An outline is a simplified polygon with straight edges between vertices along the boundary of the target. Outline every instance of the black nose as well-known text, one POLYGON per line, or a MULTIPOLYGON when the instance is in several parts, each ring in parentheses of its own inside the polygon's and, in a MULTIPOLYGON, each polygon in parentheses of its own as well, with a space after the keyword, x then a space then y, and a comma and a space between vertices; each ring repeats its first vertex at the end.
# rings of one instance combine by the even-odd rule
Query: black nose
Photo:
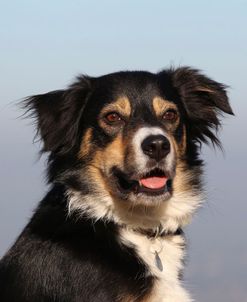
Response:
POLYGON ((170 144, 168 140, 165 136, 161 135, 152 135, 150 136, 149 136, 145 139, 144 140, 141 145, 143 152, 151 158, 156 160, 157 162, 161 160, 165 157, 167 156, 170 151, 170 144))

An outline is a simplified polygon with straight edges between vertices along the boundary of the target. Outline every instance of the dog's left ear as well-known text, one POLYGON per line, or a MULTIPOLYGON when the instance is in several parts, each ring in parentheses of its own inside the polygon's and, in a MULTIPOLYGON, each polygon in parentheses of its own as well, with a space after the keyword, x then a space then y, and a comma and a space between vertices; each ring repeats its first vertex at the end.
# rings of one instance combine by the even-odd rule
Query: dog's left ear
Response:
POLYGON ((221 123, 220 116, 224 113, 233 115, 232 109, 231 109, 226 92, 226 86, 222 84, 210 79, 202 74, 197 70, 187 67, 182 67, 172 71, 172 82, 184 105, 187 117, 187 125, 190 136, 194 141, 207 143, 209 141, 216 145, 220 146, 220 142, 217 136, 217 130, 221 123))

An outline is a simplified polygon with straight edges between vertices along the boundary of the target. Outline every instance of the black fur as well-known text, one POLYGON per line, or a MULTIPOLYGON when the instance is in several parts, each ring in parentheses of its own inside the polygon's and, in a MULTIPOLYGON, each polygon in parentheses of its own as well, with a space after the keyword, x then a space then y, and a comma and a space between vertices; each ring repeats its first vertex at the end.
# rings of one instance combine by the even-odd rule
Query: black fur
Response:
POLYGON ((145 294, 152 284, 152 278, 145 278, 145 267, 140 261, 136 262, 136 255, 134 249, 120 246, 117 239, 118 229, 113 223, 93 222, 89 218, 79 219, 75 217, 67 218, 67 201, 64 195, 65 191, 63 186, 54 186, 41 203, 33 217, 22 233, 13 247, 1 261, 0 272, 0 293, 1 301, 17 302, 36 301, 56 302, 81 301, 117 301, 117 297, 129 293, 136 295, 145 294))
MULTIPOLYGON (((31 220, 8 253, 4 256, 0 263, 0 302, 26 302, 37 301, 41 302, 118 301, 128 296, 137 298, 133 301, 140 301, 151 289, 155 279, 147 276, 147 268, 137 256, 134 248, 124 246, 119 239, 119 226, 111 221, 93 221, 90 216, 68 215, 68 205, 67 188, 73 188, 85 195, 95 191, 94 185, 87 182, 86 178, 79 178, 85 166, 90 159, 90 154, 82 160, 78 158, 81 140, 86 129, 90 127, 93 132, 93 142, 97 148, 105 148, 114 138, 114 134, 110 135, 99 126, 96 118, 98 113, 104 105, 123 93, 133 100, 136 115, 132 116, 132 123, 125 129, 126 133, 137 124, 157 125, 157 121, 152 116, 149 100, 157 94, 178 105, 181 117, 181 124, 174 135, 179 142, 183 134, 182 124, 187 128, 187 150, 184 158, 189 168, 202 164, 198 156, 198 143, 210 141, 219 146, 219 141, 214 131, 220 127, 219 112, 232 113, 225 91, 225 86, 206 77, 196 70, 186 67, 166 70, 156 74, 145 72, 120 72, 96 78, 82 76, 66 90, 60 90, 28 98, 24 104, 31 116, 36 118, 38 133, 43 141, 43 152, 49 152, 48 171, 48 181, 51 185, 51 189, 40 204, 31 220)), ((195 177, 195 185, 199 186, 199 177, 195 177)))

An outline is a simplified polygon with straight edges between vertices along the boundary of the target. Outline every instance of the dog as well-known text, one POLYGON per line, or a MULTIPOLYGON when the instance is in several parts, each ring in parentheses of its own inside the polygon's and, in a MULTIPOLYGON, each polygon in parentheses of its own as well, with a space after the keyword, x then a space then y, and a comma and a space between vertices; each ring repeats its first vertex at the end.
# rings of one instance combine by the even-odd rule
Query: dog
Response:
POLYGON ((0 301, 5 302, 110 302, 188 302, 193 300, 182 284, 185 248, 184 226, 190 222, 192 215, 203 201, 202 171, 203 163, 200 157, 201 143, 210 143, 220 147, 217 130, 221 124, 221 114, 233 114, 226 92, 226 86, 207 77, 201 71, 188 67, 166 69, 156 74, 142 71, 122 71, 98 77, 79 76, 69 88, 30 97, 24 100, 27 115, 36 119, 37 132, 43 143, 42 151, 49 154, 48 160, 47 179, 51 189, 40 203, 33 216, 17 240, 0 262, 0 301))

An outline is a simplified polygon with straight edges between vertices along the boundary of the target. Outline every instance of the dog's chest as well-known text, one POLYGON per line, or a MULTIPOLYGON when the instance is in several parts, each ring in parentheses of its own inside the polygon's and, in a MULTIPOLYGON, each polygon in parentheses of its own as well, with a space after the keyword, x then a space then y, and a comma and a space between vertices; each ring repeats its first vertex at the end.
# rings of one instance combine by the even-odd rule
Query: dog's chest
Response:
POLYGON ((134 247, 140 260, 147 266, 147 276, 151 276, 155 277, 154 285, 149 296, 145 298, 144 302, 187 302, 191 301, 187 293, 180 284, 179 275, 183 267, 184 247, 185 241, 182 235, 170 235, 155 239, 151 238, 151 239, 144 235, 128 230, 124 230, 121 237, 124 244, 134 247))

